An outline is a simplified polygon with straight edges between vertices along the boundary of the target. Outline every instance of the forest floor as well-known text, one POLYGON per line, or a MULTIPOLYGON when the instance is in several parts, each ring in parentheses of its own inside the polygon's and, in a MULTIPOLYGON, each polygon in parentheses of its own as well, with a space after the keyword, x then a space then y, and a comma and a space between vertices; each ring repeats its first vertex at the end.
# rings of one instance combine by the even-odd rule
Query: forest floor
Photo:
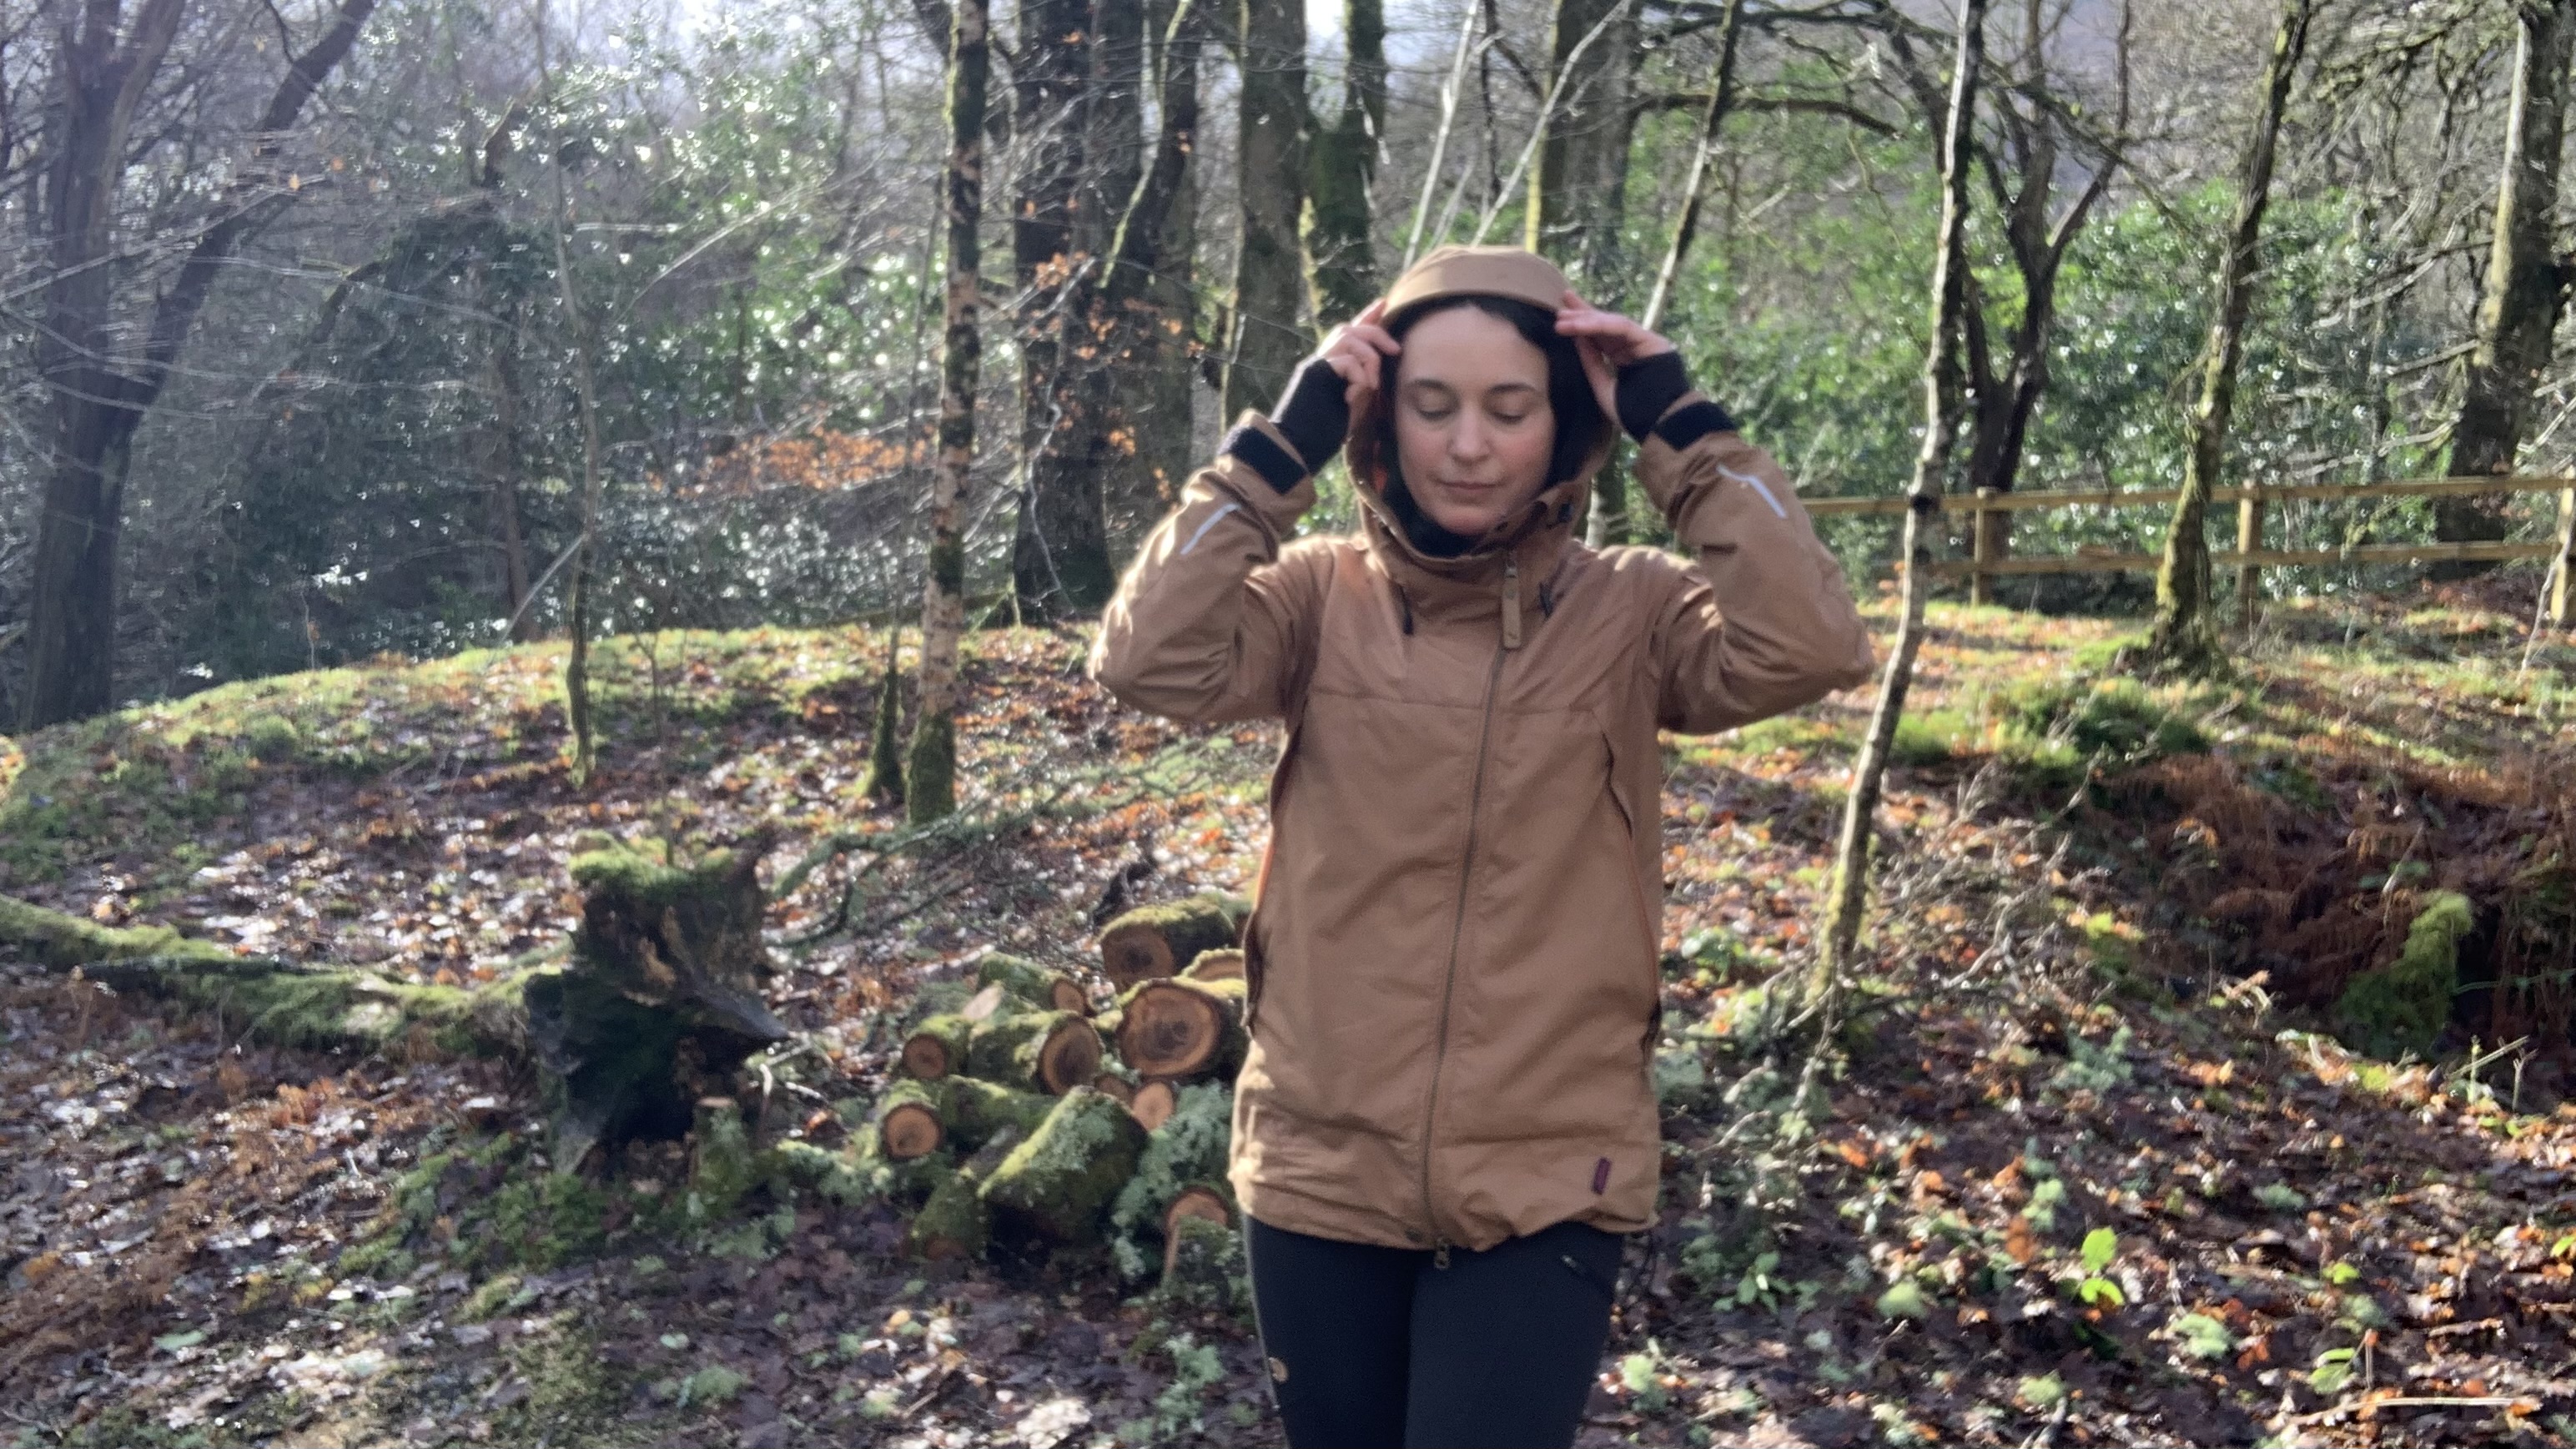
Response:
MULTIPOLYGON (((1583 1444, 2576 1444, 2576 1079, 2567 1071, 2571 890, 2576 646, 2527 638, 2527 578, 2508 590, 2280 606, 2248 640, 2242 676, 2221 686, 2140 688, 2101 672, 2124 623, 1939 607, 1884 819, 1883 924, 1812 1113, 1749 1033, 1774 973, 1803 965, 1866 690, 1730 736, 1669 744, 1667 1031, 1708 1073, 1670 1088, 1663 1225, 1635 1239, 1583 1444), (2392 960, 2437 890, 2469 899, 2458 1013, 2422 1061, 2356 1052, 2390 1024, 2335 1011, 2353 977, 2392 960)), ((547 1171, 537 1084, 489 1062, 334 1057, 258 1045, 240 1021, 178 1016, 23 963, 0 965, 0 1445, 1259 1445, 1279 1442, 1248 1324, 1228 1315, 1170 1316, 1094 1262, 909 1263, 893 1209, 756 1200, 739 1219, 677 1228, 681 1147, 635 1148, 605 1181, 547 1171)), ((580 791, 566 777, 557 645, 237 684, 25 739, 0 820, 0 891, 109 923, 162 922, 251 951, 468 982, 563 939, 578 907, 565 864, 583 831, 722 842, 777 827, 772 879, 828 832, 895 823, 860 796, 884 636, 853 630, 620 638, 599 651, 608 735, 600 777, 580 791)), ((804 1066, 768 1119, 829 1147, 888 1071, 887 1018, 915 982, 993 946, 1076 969, 1101 905, 1246 884, 1258 860, 1271 730, 1186 730, 1117 710, 1080 676, 1081 638, 999 630, 970 637, 966 831, 896 857, 846 853, 775 904, 773 1008, 802 1032, 804 1066)))

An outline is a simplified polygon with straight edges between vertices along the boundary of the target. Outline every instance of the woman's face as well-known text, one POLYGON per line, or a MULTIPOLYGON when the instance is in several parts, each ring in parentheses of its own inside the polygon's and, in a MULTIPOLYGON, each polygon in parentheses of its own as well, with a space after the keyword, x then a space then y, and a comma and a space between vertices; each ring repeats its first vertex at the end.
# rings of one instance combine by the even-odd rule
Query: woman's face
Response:
POLYGON ((1395 435, 1402 474, 1414 499, 1431 520, 1454 533, 1475 537, 1527 504, 1544 487, 1555 441, 1546 356, 1507 322, 1476 307, 1450 307, 1423 319, 1405 334, 1397 361, 1394 403, 1395 435))

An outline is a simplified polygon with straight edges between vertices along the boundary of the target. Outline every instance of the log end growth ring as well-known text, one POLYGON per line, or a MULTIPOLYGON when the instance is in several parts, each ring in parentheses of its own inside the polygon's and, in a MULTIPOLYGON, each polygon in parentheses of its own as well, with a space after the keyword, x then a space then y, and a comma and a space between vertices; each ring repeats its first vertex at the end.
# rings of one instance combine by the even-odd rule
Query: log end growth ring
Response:
POLYGON ((1225 1022, 1217 1005, 1199 992, 1151 983, 1137 991, 1126 1005, 1119 1032, 1119 1049, 1124 1060, 1139 1074, 1151 1077, 1186 1077, 1204 1068, 1221 1045, 1225 1022))
POLYGON ((896 1161, 910 1161, 925 1157, 938 1149, 945 1140, 946 1132, 936 1111, 922 1103, 903 1103, 887 1111, 880 1125, 881 1142, 886 1158, 896 1161))

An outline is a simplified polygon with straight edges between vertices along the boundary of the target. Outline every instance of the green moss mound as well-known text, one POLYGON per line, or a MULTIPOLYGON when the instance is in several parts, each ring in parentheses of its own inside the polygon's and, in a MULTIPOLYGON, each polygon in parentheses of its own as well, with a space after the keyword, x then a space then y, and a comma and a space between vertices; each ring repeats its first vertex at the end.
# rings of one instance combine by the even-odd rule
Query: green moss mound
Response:
POLYGON ((2475 930, 2475 914, 2466 896, 2446 891, 2430 896, 2410 926, 2406 942, 2395 961, 2357 976, 2349 983, 2333 1009, 2339 1037, 2357 1049, 2382 1058, 2431 1054, 2443 1027, 2449 1022, 2458 985, 2458 944, 2475 930))

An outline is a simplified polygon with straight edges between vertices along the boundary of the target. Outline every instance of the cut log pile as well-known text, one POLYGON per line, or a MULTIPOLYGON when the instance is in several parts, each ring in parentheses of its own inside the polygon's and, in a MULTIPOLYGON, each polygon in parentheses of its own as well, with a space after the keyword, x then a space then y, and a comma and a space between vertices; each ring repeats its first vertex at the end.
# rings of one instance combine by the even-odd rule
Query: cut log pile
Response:
POLYGON ((1076 977, 1002 952, 981 957, 972 977, 926 987, 914 1001, 897 1056, 898 1077, 875 1101, 856 1145, 870 1189, 911 1210, 911 1250, 928 1259, 980 1255, 996 1244, 1018 1249, 1105 1248, 1131 1280, 1160 1275, 1164 1292, 1196 1307, 1224 1307, 1241 1272, 1232 1195, 1225 1182, 1233 1077, 1244 1061, 1246 983, 1239 937, 1249 908, 1241 899, 1212 893, 1139 909, 1111 921, 1097 937, 1101 977, 1117 990, 1099 1003, 1076 977))

